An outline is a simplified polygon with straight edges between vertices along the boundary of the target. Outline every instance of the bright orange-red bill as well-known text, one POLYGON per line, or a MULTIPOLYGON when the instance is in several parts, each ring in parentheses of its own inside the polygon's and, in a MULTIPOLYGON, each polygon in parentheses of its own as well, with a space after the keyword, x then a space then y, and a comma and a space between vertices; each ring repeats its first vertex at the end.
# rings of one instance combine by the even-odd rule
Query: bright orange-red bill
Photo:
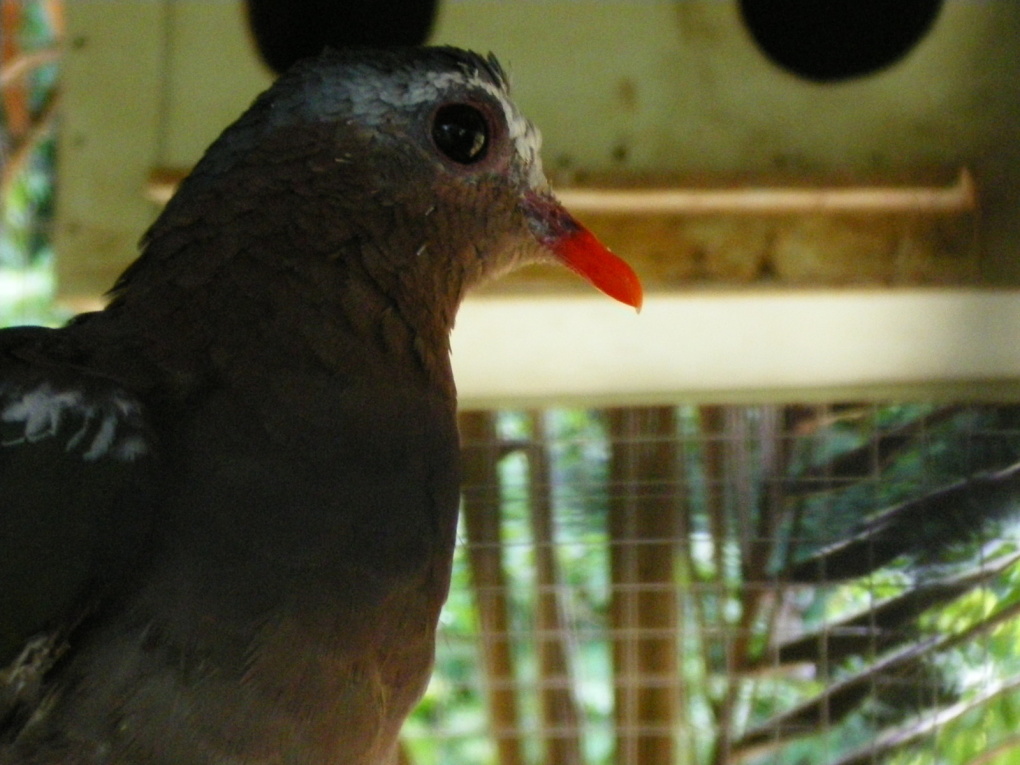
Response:
POLYGON ((630 266, 601 243, 592 233, 569 214, 553 197, 547 195, 531 194, 524 201, 524 208, 536 237, 568 267, 580 275, 597 288, 616 300, 640 310, 643 300, 643 291, 639 278, 630 266))

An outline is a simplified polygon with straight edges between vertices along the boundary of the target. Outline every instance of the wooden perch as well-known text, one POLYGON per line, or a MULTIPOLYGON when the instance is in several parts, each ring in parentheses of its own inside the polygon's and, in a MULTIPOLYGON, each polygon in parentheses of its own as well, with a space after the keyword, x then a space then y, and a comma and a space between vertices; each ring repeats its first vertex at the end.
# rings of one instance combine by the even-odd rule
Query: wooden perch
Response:
MULTIPOLYGON (((687 187, 626 189, 557 187, 556 194, 567 208, 579 213, 657 216, 683 214, 726 214, 753 215, 803 213, 897 213, 948 214, 972 212, 979 206, 976 184, 968 168, 961 168, 956 182, 949 186, 882 186, 785 188, 768 186, 721 189, 687 187)), ((167 202, 188 172, 185 168, 157 167, 150 173, 145 196, 159 203, 167 202)))
POLYGON ((881 187, 875 186, 810 188, 746 187, 726 189, 665 188, 621 190, 598 188, 559 188, 556 193, 566 207, 578 213, 640 214, 649 215, 674 214, 750 214, 907 212, 914 213, 960 213, 974 210, 977 206, 977 191, 973 177, 967 168, 962 168, 955 183, 945 187, 881 187))

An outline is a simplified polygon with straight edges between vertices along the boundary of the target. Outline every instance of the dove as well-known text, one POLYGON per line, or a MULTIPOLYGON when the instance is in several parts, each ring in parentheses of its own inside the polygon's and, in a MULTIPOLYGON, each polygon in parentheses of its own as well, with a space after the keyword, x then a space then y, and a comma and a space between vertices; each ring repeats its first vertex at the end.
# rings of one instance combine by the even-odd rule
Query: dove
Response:
POLYGON ((637 308, 643 299, 638 277, 556 202, 541 168, 539 134, 510 100, 506 75, 494 57, 441 47, 329 50, 290 69, 214 142, 141 241, 139 257, 114 284, 105 309, 80 315, 61 328, 16 327, 0 334, 0 764, 298 764, 377 765, 392 760, 402 722, 425 690, 432 667, 438 617, 449 588, 459 498, 459 452, 448 336, 466 291, 528 262, 560 262, 614 298, 637 308))

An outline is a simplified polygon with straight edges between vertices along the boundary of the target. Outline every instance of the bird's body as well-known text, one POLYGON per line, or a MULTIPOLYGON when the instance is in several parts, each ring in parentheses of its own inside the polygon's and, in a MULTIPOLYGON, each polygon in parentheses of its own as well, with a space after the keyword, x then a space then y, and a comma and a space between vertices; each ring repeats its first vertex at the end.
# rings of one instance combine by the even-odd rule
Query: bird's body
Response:
MULTIPOLYGON (((463 292, 478 281, 554 251, 580 231, 548 195, 537 159, 538 138, 506 98, 504 76, 494 61, 451 49, 332 52, 289 73, 216 142, 146 237, 142 255, 117 284, 111 306, 60 329, 22 328, 0 332, 0 666, 0 765, 220 763, 378 765, 389 761, 401 723, 423 691, 431 668, 436 622, 448 589, 458 498, 455 396, 447 339, 463 292)), ((618 278, 587 274, 609 290, 618 278)))
MULTIPOLYGON (((29 356, 33 371, 60 358, 68 347, 87 350, 46 370, 45 381, 27 385, 4 410, 7 429, 28 428, 13 409, 27 399, 54 429, 28 447, 48 461, 61 450, 61 462, 26 487, 56 513, 68 509, 34 484, 65 485, 71 477, 59 466, 76 458, 86 494, 72 518, 34 516, 36 524, 84 523, 85 529, 64 529, 48 563, 77 580, 57 582, 75 621, 52 650, 70 646, 40 688, 53 704, 34 724, 18 719, 45 702, 33 693, 12 710, 20 728, 17 746, 1 762, 382 762, 402 720, 425 687, 431 662, 434 627, 448 584, 457 501, 456 440, 450 393, 421 383, 355 379, 286 367, 287 354, 262 368, 274 386, 228 380, 209 369, 172 373, 140 356, 147 344, 119 343, 93 358, 94 332, 105 337, 104 314, 57 333, 44 331, 8 355, 29 356), (79 603, 69 585, 103 601, 79 603), (68 402, 70 392, 89 391, 90 399, 68 402), (116 757, 102 750, 105 746, 125 747, 116 757), (105 471, 105 483, 96 484, 96 471, 105 471)), ((39 471, 30 454, 22 469, 39 471)), ((37 583, 30 583, 32 599, 40 597, 37 583)))

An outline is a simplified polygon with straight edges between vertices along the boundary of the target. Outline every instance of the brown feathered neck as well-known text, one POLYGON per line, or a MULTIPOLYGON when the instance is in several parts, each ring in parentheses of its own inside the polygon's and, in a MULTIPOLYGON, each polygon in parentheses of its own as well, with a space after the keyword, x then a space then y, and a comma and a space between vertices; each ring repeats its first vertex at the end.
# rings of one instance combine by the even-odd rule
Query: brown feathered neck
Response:
POLYGON ((147 235, 142 255, 116 285, 107 318, 135 328, 174 367, 188 368, 198 364, 255 364, 270 357, 298 365, 318 365, 329 373, 363 377, 399 378, 453 392, 448 339, 462 294, 479 269, 477 252, 454 221, 447 221, 427 193, 382 201, 369 181, 338 170, 335 155, 314 149, 329 144, 307 133, 330 129, 326 125, 303 128, 303 140, 282 135, 272 174, 264 171, 259 157, 251 157, 251 167, 233 166, 229 175, 214 184, 201 176, 185 185, 147 235))
POLYGON ((453 393, 447 339, 465 289, 530 257, 541 249, 524 219, 519 197, 536 170, 535 141, 523 119, 513 115, 514 141, 493 122, 493 136, 504 136, 492 149, 492 164, 459 166, 444 159, 429 137, 429 114, 443 100, 486 102, 493 121, 513 112, 501 98, 506 82, 494 62, 446 49, 429 49, 426 53, 390 52, 368 59, 329 53, 283 77, 215 142, 144 238, 142 255, 117 283, 107 318, 135 326, 175 365, 187 365, 189 358, 252 365, 272 352, 296 364, 315 363, 334 373, 366 377, 405 376, 453 393))

